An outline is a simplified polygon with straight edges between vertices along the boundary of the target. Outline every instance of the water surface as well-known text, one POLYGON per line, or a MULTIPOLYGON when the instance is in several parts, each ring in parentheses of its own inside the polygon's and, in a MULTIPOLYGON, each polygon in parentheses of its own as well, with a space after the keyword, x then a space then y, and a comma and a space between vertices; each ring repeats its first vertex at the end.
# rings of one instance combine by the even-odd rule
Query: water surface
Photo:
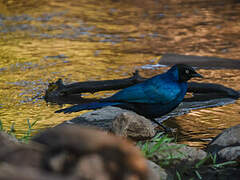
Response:
MULTIPOLYGON (((100 1, 95 0, 63 1, 59 0, 37 1, 18 0, 8 1, 0 0, 0 116, 4 126, 9 128, 14 121, 18 136, 23 134, 27 126, 27 118, 31 122, 38 120, 36 128, 40 129, 53 126, 82 113, 76 113, 68 115, 52 113, 60 107, 56 105, 47 105, 42 98, 49 82, 62 78, 66 84, 79 81, 113 79, 129 77, 137 68, 142 76, 149 77, 165 71, 167 67, 153 68, 141 68, 150 65, 157 64, 163 53, 175 53, 189 55, 212 56, 235 59, 240 59, 240 4, 235 1, 200 0, 196 2, 192 0, 173 0, 169 1, 165 0, 132 1, 128 0, 111 1, 106 0, 100 1)), ((239 124, 240 100, 235 103, 218 107, 193 110, 188 114, 173 118, 168 123, 180 130, 179 141, 194 146, 203 146, 209 138, 213 137, 223 129, 234 125, 239 124)), ((201 69, 198 71, 206 77, 202 82, 219 83, 237 90, 240 90, 240 69, 201 69)), ((97 96, 109 95, 104 92, 98 92, 97 96)))

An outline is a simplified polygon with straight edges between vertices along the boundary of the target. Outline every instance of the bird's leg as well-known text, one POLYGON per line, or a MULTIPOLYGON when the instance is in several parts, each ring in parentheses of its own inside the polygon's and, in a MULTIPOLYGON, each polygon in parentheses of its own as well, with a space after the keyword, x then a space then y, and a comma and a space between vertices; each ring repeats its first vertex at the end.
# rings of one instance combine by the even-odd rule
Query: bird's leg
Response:
POLYGON ((163 128, 166 133, 172 133, 172 132, 171 128, 164 126, 164 125, 153 118, 151 118, 151 121, 155 122, 157 124, 163 128))

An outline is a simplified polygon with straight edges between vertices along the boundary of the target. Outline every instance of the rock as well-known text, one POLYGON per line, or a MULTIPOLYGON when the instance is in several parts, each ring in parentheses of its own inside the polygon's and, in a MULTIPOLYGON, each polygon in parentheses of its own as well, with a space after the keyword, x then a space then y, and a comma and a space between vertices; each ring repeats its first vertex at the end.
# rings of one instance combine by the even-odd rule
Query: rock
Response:
POLYGON ((2 147, 6 146, 19 144, 19 141, 14 137, 2 131, 0 131, 0 146, 2 147))
POLYGON ((175 168, 179 169, 191 167, 193 166, 202 159, 204 159, 207 155, 208 154, 204 151, 203 150, 185 145, 173 143, 168 143, 170 144, 166 144, 162 145, 163 149, 154 153, 152 160, 158 164, 159 164, 165 167, 175 168), (169 159, 170 157, 170 161, 169 159))
POLYGON ((147 180, 172 180, 174 179, 173 175, 170 175, 172 174, 166 172, 166 170, 160 167, 160 166, 153 162, 149 160, 147 160, 148 169, 149 169, 148 173, 148 177, 147 180))
POLYGON ((4 132, 0 132, 0 146, 1 144, 0 153, 0 179, 4 179, 13 180, 17 179, 20 180, 52 180, 57 179, 61 180, 66 179, 54 175, 46 174, 48 173, 42 171, 42 157, 44 153, 43 147, 38 144, 25 144, 20 142, 14 137, 4 132))
POLYGON ((18 146, 22 144, 21 143, 17 141, 18 140, 14 137, 2 131, 0 131, 0 148, 1 146, 0 151, 0 161, 2 161, 7 157, 9 156, 7 155, 11 155, 11 151, 12 152, 18 147, 20 147, 18 146))
POLYGON ((220 161, 237 160, 240 158, 240 124, 227 129, 226 129, 212 140, 208 145, 207 147, 207 151, 214 154, 217 153, 219 162, 220 161))
POLYGON ((117 115, 112 124, 112 131, 114 134, 130 138, 134 140, 144 140, 152 138, 155 134, 156 133, 154 129, 154 127, 151 121, 142 116, 139 115, 133 112, 124 112, 118 115, 117 115))
POLYGON ((126 110, 116 107, 109 106, 107 107, 90 112, 81 115, 69 121, 67 121, 59 125, 60 126, 66 124, 76 124, 86 126, 96 127, 102 130, 109 131, 121 136, 128 137, 135 140, 139 140, 148 139, 154 136, 155 134, 154 126, 153 126, 152 122, 144 117, 137 114, 131 111, 126 110))
POLYGON ((128 112, 132 112, 127 110, 125 110, 117 107, 107 106, 109 107, 104 107, 104 108, 89 112, 85 113, 81 115, 80 116, 68 121, 66 121, 63 123, 58 126, 60 126, 66 124, 77 124, 81 125, 86 126, 96 127, 102 130, 110 131, 112 127, 112 123, 116 116, 120 115, 121 113, 128 112))
POLYGON ((45 152, 43 148, 38 144, 19 144, 7 150, 3 153, 3 150, 2 153, 0 155, 0 162, 2 162, 17 166, 22 167, 30 167, 41 168, 42 162, 42 157, 45 152))
POLYGON ((40 168, 41 166, 41 162, 42 154, 44 153, 44 149, 38 144, 27 144, 19 142, 16 138, 4 132, 0 132, 0 147, 1 145, 0 152, 0 162, 3 163, 9 164, 21 167, 35 167, 40 168))
POLYGON ((220 150, 217 154, 219 160, 224 161, 235 161, 233 160, 240 162, 240 146, 235 146, 237 147, 232 146, 234 147, 227 147, 220 150))
MULTIPOLYGON (((211 168, 208 166, 204 166, 197 169, 197 171, 200 175, 202 180, 239 180, 240 174, 239 168, 233 167, 215 168, 211 168)), ((181 175, 181 179, 188 180, 193 179, 195 180, 199 179, 196 175, 196 170, 192 169, 190 169, 181 175)), ((176 179, 178 179, 177 177, 176 179)))
POLYGON ((207 149, 210 152, 216 152, 226 147, 231 146, 240 146, 240 124, 235 126, 234 126, 224 130, 223 132, 218 135, 208 144, 207 149))
POLYGON ((93 180, 110 180, 109 171, 108 173, 105 167, 104 168, 104 163, 102 157, 98 155, 94 154, 92 155, 88 155, 82 158, 78 163, 76 168, 76 172, 78 177, 87 178, 93 180))
POLYGON ((3 180, 43 180, 80 180, 82 179, 73 178, 69 178, 64 176, 60 176, 55 174, 51 174, 46 172, 41 171, 41 170, 30 167, 13 166, 15 165, 1 163, 0 168, 0 179, 3 180))
POLYGON ((44 169, 54 173, 63 174, 66 176, 75 176, 83 178, 91 177, 90 180, 101 180, 97 178, 102 176, 104 180, 112 179, 121 180, 129 180, 132 178, 135 180, 141 180, 146 179, 147 173, 147 168, 145 159, 137 148, 130 143, 126 139, 108 134, 105 132, 90 128, 73 125, 65 125, 49 129, 39 134, 32 139, 35 142, 45 145, 48 150, 45 154, 43 160, 44 169))

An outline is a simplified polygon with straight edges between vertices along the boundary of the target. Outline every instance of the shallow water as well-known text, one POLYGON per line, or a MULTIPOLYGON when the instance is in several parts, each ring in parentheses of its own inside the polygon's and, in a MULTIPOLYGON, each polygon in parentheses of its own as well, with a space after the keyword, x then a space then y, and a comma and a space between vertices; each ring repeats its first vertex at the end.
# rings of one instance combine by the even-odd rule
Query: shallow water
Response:
MULTIPOLYGON (((0 117, 5 127, 9 128, 13 122, 18 135, 22 135, 27 128, 27 118, 31 122, 38 120, 36 128, 40 129, 53 126, 65 120, 71 119, 81 113, 66 115, 53 113, 60 107, 56 105, 47 105, 42 98, 48 83, 61 78, 67 83, 89 80, 115 79, 129 77, 137 68, 142 76, 149 77, 165 71, 166 67, 143 68, 157 64, 163 53, 175 53, 189 55, 212 56, 235 59, 240 59, 240 4, 235 1, 202 0, 195 4, 193 0, 161 0, 135 1, 125 0, 113 1, 81 0, 77 1, 71 0, 67 1, 53 0, 32 1, 22 0, 8 1, 0 0, 0 117)), ((223 129, 240 123, 240 100, 234 103, 219 107, 198 109, 190 111, 190 113, 168 120, 167 124, 173 127, 178 127, 179 133, 178 141, 194 146, 203 146, 209 139, 217 134, 223 129)), ((209 82, 222 84, 240 91, 240 69, 202 69, 198 71, 206 77, 200 82, 209 82)), ((98 92, 97 96, 109 95, 104 92, 98 92)))

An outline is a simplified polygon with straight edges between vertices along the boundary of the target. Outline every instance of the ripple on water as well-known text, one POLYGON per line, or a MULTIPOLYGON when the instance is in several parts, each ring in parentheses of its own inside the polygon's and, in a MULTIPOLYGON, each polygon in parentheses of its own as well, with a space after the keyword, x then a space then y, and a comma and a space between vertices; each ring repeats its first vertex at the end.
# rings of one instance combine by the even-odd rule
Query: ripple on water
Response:
MULTIPOLYGON (((240 45, 239 27, 240 19, 240 4, 236 4, 232 1, 202 1, 198 3, 191 3, 191 0, 184 0, 180 2, 164 0, 158 1, 153 0, 112 1, 82 0, 76 1, 72 0, 66 1, 49 0, 38 1, 15 0, 0 2, 0 87, 0 97, 1 105, 0 109, 1 119, 6 127, 10 127, 13 121, 18 134, 22 134, 27 127, 27 118, 31 122, 38 120, 35 128, 40 129, 53 126, 63 121, 68 120, 80 114, 65 115, 52 113, 60 107, 53 105, 48 105, 40 98, 44 93, 48 83, 60 78, 69 83, 93 79, 97 80, 125 78, 131 76, 135 69, 140 69, 142 76, 149 77, 163 72, 168 68, 157 64, 162 54, 167 53, 204 56, 211 56, 232 59, 240 59, 239 45, 240 45)), ((180 132, 179 141, 195 146, 201 146, 206 143, 206 139, 213 137, 222 129, 239 123, 240 101, 233 102, 230 100, 222 99, 214 101, 188 104, 187 108, 181 105, 181 112, 177 110, 171 114, 175 116, 182 112, 187 114, 168 119, 166 123, 178 128, 180 132)), ((239 90, 240 73, 239 68, 233 69, 198 69, 206 78, 197 82, 217 83, 239 90)), ((97 96, 106 96, 105 92, 99 92, 97 96)))

